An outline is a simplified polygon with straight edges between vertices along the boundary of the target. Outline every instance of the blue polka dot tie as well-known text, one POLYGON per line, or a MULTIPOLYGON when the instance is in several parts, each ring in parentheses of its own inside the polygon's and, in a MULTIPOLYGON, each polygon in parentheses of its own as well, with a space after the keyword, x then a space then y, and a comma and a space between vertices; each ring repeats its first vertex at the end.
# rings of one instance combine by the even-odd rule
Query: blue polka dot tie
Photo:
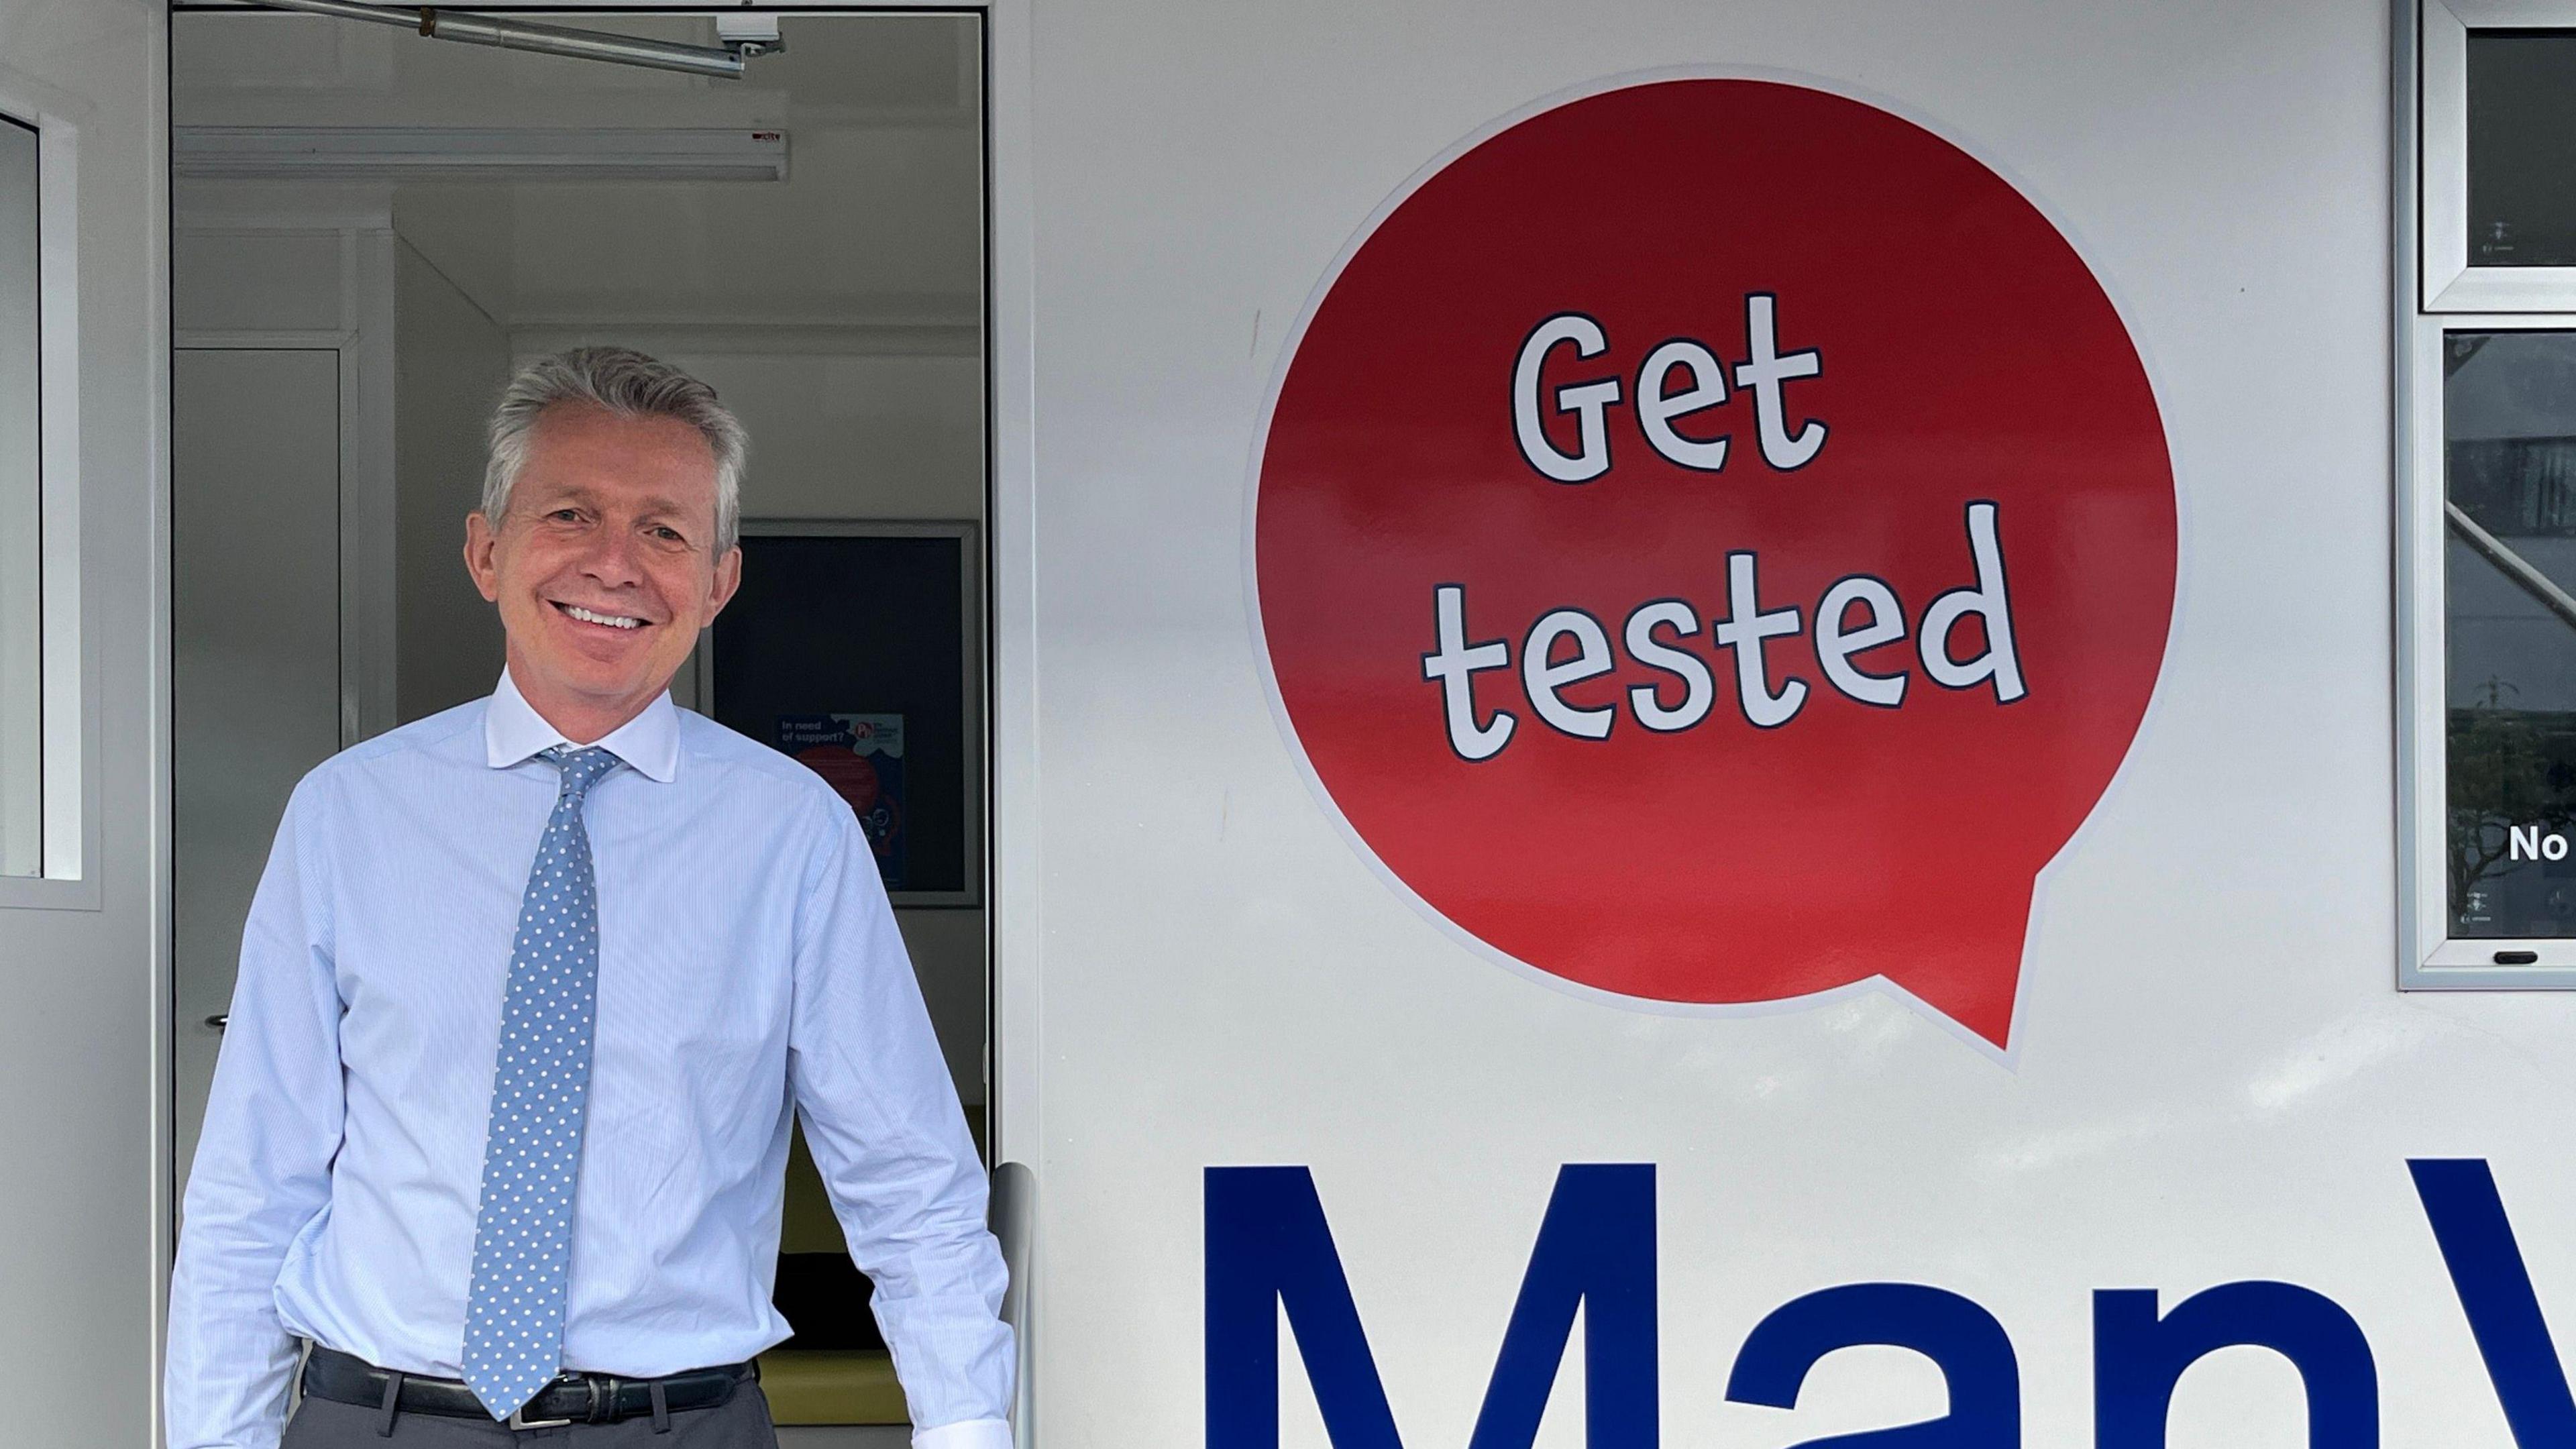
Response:
POLYGON ((542 754, 562 771, 559 796, 536 854, 520 913, 508 979, 489 1123, 463 1345, 463 1378, 496 1419, 507 1419, 560 1372, 574 1192, 583 1136, 595 1014, 598 931, 592 855, 581 811, 589 788, 620 762, 606 749, 559 746, 542 754))

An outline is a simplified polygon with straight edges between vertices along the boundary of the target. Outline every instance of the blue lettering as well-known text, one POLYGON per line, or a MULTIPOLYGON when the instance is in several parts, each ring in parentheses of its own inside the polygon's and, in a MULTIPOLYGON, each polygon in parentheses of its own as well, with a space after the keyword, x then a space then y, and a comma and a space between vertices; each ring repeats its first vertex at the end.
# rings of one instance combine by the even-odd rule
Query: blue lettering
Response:
POLYGON ((2257 1281, 2225 1284, 2194 1295, 2160 1318, 2155 1290, 2098 1290, 2095 1295, 2096 1449, 2164 1449, 2171 1397, 2185 1369, 2221 1348, 2244 1345, 2270 1348, 2288 1358, 2300 1373, 2307 1395, 2310 1449, 2376 1449, 2380 1439, 2375 1361, 2360 1327, 2338 1304, 2310 1290, 2285 1283, 2257 1281))
MULTIPOLYGON (((1278 1449, 1280 1312, 1283 1308, 1334 1449, 1404 1449, 1311 1174, 1303 1167, 1208 1168, 1204 1180, 1207 1449, 1278 1449)), ((1659 1442, 1659 1355, 1654 1167, 1571 1164, 1560 1170, 1467 1449, 1531 1449, 1580 1311, 1585 1323, 1586 1442, 1590 1449, 1655 1449, 1659 1442)), ((2190 1366, 2224 1347, 2253 1346, 2278 1352, 2300 1373, 2313 1449, 2377 1449, 2380 1433, 2376 1363, 2362 1330, 2340 1306, 2309 1288, 2252 1280, 2213 1287, 2161 1314, 2155 1289, 2098 1290, 2095 1296, 2095 1449, 2164 1449, 2173 1392, 2190 1366)), ((1796 1449, 2018 1449, 2022 1435, 2018 1362, 2010 1338, 1987 1310, 1963 1296, 1926 1285, 1866 1282, 1811 1292, 1768 1315, 1745 1342, 1726 1387, 1729 1401, 1791 1410, 1815 1364, 1841 1348, 1887 1344, 1921 1353, 1942 1369, 1949 1411, 1935 1420, 1805 1442, 1796 1449)), ((2576 1447, 2576 1402, 2487 1162, 2471 1158, 2410 1161, 2418 1195, 2519 1449, 2576 1447)))
POLYGON ((1940 1367, 1949 1386, 1949 1412, 1941 1417, 1898 1427, 1804 1442, 1795 1449, 2017 1449, 2021 1441, 2018 1364, 2009 1336, 1988 1310, 1960 1295, 1926 1285, 1866 1282, 1807 1294, 1774 1311, 1756 1327, 1738 1356, 1725 1395, 1731 1401, 1794 1409, 1806 1375, 1819 1360, 1841 1348, 1888 1344, 1921 1353, 1940 1367))
MULTIPOLYGON (((1278 1313, 1283 1305, 1334 1449, 1403 1449, 1312 1175, 1303 1167, 1207 1168, 1204 1179, 1206 1439, 1207 1449, 1278 1449, 1278 1313)), ((1470 1442, 1470 1449, 1529 1449, 1581 1308, 1585 1316, 1586 1430, 1589 1449, 1654 1449, 1660 1439, 1654 1176, 1652 1165, 1568 1165, 1560 1169, 1470 1442)))
POLYGON ((2478 1159, 2428 1159, 2409 1161, 2415 1185, 2515 1441, 2524 1449, 2552 1449, 2576 1444, 2576 1405, 2488 1164, 2478 1159))

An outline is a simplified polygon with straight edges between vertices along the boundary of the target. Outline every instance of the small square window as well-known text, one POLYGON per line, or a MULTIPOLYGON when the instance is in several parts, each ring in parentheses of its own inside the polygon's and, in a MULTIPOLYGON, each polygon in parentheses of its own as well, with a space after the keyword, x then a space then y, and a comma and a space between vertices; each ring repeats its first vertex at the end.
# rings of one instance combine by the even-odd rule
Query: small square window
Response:
POLYGON ((2567 180, 2576 173, 2576 111, 2568 103, 2576 91, 2576 30, 2471 30, 2467 40, 2467 247, 2471 267, 2576 267, 2576 192, 2567 180))
POLYGON ((2576 128, 2565 98, 2576 89, 2576 0, 2421 0, 2416 65, 2419 103, 2413 121, 2418 149, 2416 246, 2421 269, 2419 307, 2457 315, 2576 311, 2576 199, 2563 180, 2576 165, 2576 128))

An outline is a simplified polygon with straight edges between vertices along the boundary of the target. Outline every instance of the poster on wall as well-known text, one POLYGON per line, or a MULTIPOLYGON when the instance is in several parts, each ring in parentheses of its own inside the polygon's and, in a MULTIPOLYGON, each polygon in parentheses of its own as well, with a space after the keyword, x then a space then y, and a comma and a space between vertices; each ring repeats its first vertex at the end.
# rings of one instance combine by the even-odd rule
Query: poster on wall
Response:
POLYGON ((1323 803, 1382 879, 1466 947, 1555 987, 1644 1010, 1724 1013, 1892 989, 1993 1054, 2009 1050, 2034 890, 2118 771, 2149 705, 2171 626, 2178 543, 2173 472, 2155 392, 2118 309, 2060 229, 1996 171, 1922 125, 1861 100, 1782 80, 1694 78, 1618 83, 1511 118, 1464 144, 1381 208, 1327 275, 1285 352, 1251 475, 1252 611, 1260 659, 1287 739, 1323 803))
POLYGON ((899 906, 972 906, 981 903, 982 847, 980 584, 973 524, 744 520, 742 586, 715 624, 702 659, 699 697, 715 720, 786 754, 817 773, 851 807, 891 899, 899 906))
POLYGON ((837 713, 779 716, 772 744, 816 772, 851 806, 889 892, 906 890, 903 790, 903 718, 902 714, 837 713))

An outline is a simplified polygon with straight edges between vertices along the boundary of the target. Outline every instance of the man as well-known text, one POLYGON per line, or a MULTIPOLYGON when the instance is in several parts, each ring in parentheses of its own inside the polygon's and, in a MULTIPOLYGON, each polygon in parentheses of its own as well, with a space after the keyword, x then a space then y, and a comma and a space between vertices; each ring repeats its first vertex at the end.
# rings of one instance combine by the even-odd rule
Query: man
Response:
POLYGON ((172 1291, 166 1388, 171 1449, 336 1449, 394 1439, 427 1448, 569 1438, 577 1446, 767 1449, 776 1442, 749 1360, 787 1334, 770 1302, 791 1111, 798 1111, 907 1392, 918 1449, 1004 1449, 1013 1357, 981 1173, 865 839, 846 805, 802 765, 672 705, 666 685, 736 587, 744 430, 702 382, 631 350, 586 348, 538 361, 513 380, 493 417, 482 509, 467 520, 466 564, 505 627, 507 667, 493 696, 395 730, 326 761, 294 791, 248 918, 238 983, 190 1185, 172 1291), (301 1406, 283 1423, 302 1339, 301 1406))

